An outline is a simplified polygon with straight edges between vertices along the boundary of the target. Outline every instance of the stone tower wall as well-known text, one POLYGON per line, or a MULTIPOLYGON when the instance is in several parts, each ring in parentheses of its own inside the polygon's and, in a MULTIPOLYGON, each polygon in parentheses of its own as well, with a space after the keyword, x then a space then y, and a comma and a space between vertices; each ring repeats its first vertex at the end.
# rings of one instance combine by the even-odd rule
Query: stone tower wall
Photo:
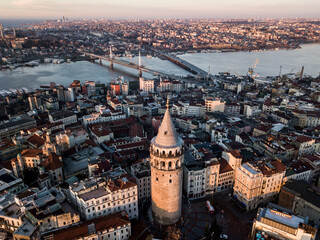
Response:
POLYGON ((182 165, 183 167, 183 155, 160 157, 156 155, 151 152, 150 156, 151 170, 151 184, 152 206, 153 216, 155 221, 163 225, 170 225, 176 223, 181 217, 182 192, 183 172, 182 165))

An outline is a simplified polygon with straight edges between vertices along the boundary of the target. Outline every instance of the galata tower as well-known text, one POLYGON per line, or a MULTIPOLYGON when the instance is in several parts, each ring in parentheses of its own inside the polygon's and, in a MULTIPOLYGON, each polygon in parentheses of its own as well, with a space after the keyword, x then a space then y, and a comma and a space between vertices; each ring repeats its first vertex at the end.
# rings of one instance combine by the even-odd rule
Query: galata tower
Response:
POLYGON ((181 217, 182 191, 183 174, 184 152, 184 142, 177 134, 169 112, 169 99, 167 99, 167 108, 158 132, 157 136, 151 140, 150 151, 151 179, 151 187, 152 209, 154 220, 161 225, 170 225, 176 223, 181 217))

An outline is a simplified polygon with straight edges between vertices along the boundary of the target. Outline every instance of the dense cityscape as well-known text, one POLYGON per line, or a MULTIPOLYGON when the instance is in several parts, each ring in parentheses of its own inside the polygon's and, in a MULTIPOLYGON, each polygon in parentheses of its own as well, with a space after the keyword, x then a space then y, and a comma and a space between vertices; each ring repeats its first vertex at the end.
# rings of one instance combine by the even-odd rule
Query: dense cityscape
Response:
POLYGON ((0 239, 24 240, 29 239, 61 240, 76 239, 131 239, 135 240, 154 239, 279 239, 310 240, 319 239, 320 207, 320 76, 313 77, 304 72, 304 67, 297 73, 280 73, 276 76, 262 77, 255 74, 255 65, 244 75, 222 72, 215 75, 179 58, 179 53, 207 52, 260 51, 298 48, 303 44, 320 43, 320 19, 270 19, 198 20, 72 20, 65 17, 58 20, 50 20, 28 26, 9 28, 1 26, 0 61, 2 71, 9 71, 23 66, 34 67, 44 63, 60 63, 76 61, 93 61, 102 65, 102 59, 107 61, 110 69, 119 64, 136 70, 136 81, 128 81, 123 75, 108 82, 97 82, 93 79, 82 81, 71 78, 68 86, 51 82, 34 89, 27 88, 11 89, 0 86, 0 239), (176 77, 166 69, 154 71, 143 66, 140 60, 141 55, 156 57, 171 62, 191 73, 188 77, 176 77), (139 64, 123 61, 122 57, 132 58, 139 55, 139 64), (154 77, 145 77, 145 72, 152 73, 154 77))
POLYGON ((24 63, 34 60, 43 60, 47 57, 52 57, 75 60, 82 60, 78 52, 88 52, 103 55, 109 54, 110 46, 116 56, 127 56, 131 57, 138 54, 138 50, 143 49, 142 54, 154 54, 159 51, 180 53, 187 51, 191 52, 202 51, 255 51, 299 48, 302 43, 319 43, 320 31, 320 24, 318 19, 281 19, 277 20, 273 19, 257 20, 252 19, 244 20, 147 20, 132 20, 120 21, 94 20, 70 21, 64 17, 58 21, 48 21, 19 29, 9 28, 1 28, 1 56, 0 63, 2 67, 18 63, 24 63))

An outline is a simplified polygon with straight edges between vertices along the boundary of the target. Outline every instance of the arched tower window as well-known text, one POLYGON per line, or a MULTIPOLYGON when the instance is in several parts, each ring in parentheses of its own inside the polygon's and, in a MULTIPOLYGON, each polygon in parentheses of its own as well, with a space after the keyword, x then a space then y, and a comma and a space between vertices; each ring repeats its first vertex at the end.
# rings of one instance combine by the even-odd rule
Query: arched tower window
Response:
POLYGON ((161 163, 161 167, 165 167, 165 162, 163 160, 161 163))
POLYGON ((173 168, 172 167, 172 162, 170 160, 169 165, 169 169, 173 168))
POLYGON ((176 168, 179 168, 180 167, 180 163, 179 159, 176 163, 176 168))

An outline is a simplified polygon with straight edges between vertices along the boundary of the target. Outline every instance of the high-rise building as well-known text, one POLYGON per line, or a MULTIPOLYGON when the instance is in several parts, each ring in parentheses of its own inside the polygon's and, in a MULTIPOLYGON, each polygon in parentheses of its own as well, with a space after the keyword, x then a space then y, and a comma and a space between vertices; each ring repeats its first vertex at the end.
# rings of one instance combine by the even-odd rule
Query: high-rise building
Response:
POLYGON ((56 87, 58 88, 56 89, 58 101, 65 101, 65 97, 64 90, 65 90, 63 86, 58 86, 60 87, 56 87))
POLYGON ((37 96, 29 96, 28 98, 30 109, 31 110, 37 109, 39 108, 38 103, 39 102, 37 98, 37 96))
POLYGON ((96 89, 95 82, 93 81, 86 81, 85 84, 86 88, 86 92, 85 93, 89 96, 87 97, 94 96, 96 95, 96 89))
POLYGON ((122 90, 121 88, 122 92, 123 95, 128 95, 128 87, 129 89, 128 83, 123 83, 121 86, 122 90))
POLYGON ((150 79, 145 79, 142 77, 139 78, 140 87, 140 91, 142 91, 142 95, 144 95, 145 96, 149 94, 147 93, 153 93, 154 91, 154 80, 150 79))
POLYGON ((167 109, 157 135, 151 140, 150 153, 151 177, 151 189, 152 209, 154 220, 162 225, 170 225, 176 223, 181 217, 182 190, 184 155, 184 144, 182 139, 177 134, 169 112, 169 99, 167 102, 167 109))
POLYGON ((121 93, 121 89, 120 84, 113 83, 112 85, 111 83, 111 91, 113 96, 118 95, 122 94, 121 93))

